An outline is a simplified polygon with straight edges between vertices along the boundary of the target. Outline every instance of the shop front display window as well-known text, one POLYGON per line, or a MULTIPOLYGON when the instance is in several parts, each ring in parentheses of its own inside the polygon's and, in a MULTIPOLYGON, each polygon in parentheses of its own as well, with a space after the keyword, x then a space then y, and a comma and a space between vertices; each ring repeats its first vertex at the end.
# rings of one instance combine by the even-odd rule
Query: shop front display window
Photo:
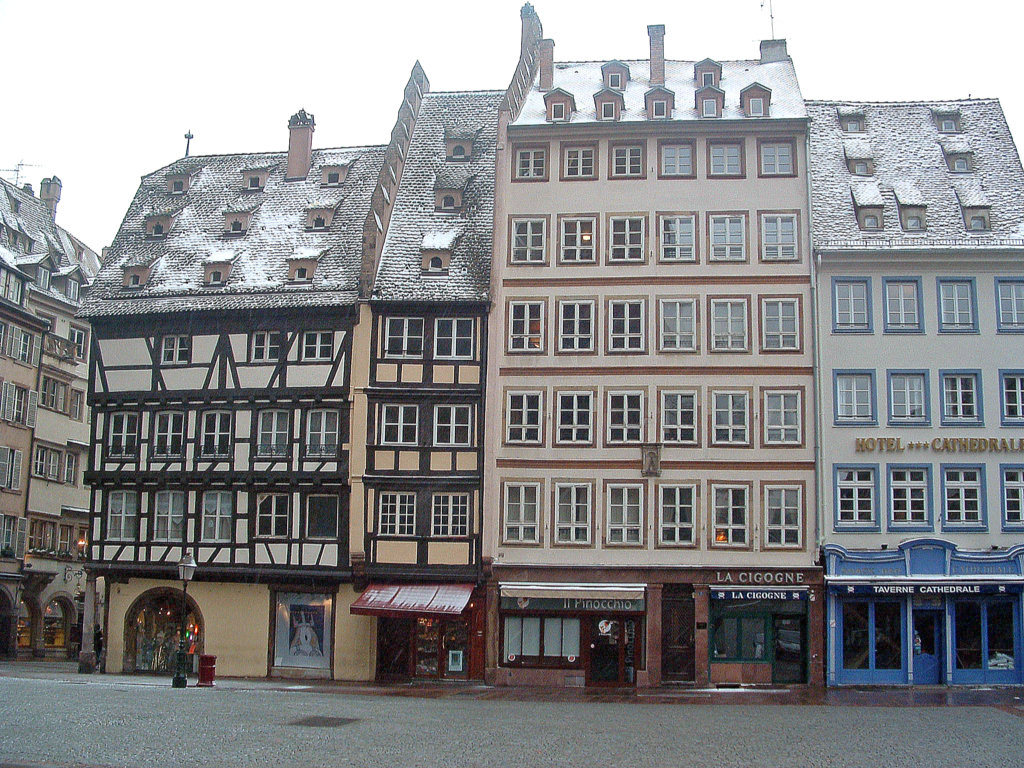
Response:
POLYGON ((517 663, 527 666, 556 666, 575 663, 580 654, 580 620, 576 618, 525 616, 505 616, 504 621, 504 658, 507 663, 517 663))
POLYGON ((897 670, 902 668, 902 640, 901 607, 899 603, 875 603, 875 669, 897 670))
POLYGON ((309 593, 277 593, 274 666, 326 670, 330 669, 331 630, 333 622, 332 601, 330 595, 309 593))
POLYGON ((901 603, 890 601, 847 601, 842 604, 842 667, 844 672, 853 673, 850 679, 867 683, 878 682, 900 682, 897 678, 903 674, 903 608, 901 603))
POLYGON ((1013 603, 1008 600, 968 601, 955 601, 954 609, 955 649, 955 671, 967 673, 959 677, 959 682, 981 682, 1019 679, 1015 645, 1017 622, 1013 603))
MULTIPOLYGON (((180 624, 181 597, 179 593, 168 591, 142 597, 127 618, 127 642, 125 652, 125 672, 150 672, 169 675, 173 673, 180 637, 180 624)), ((185 615, 186 651, 191 654, 202 653, 203 631, 200 619, 190 604, 185 615)))
POLYGON ((843 615, 843 668, 848 669, 865 670, 869 668, 869 604, 865 602, 847 602, 842 605, 843 615))
POLYGON ((62 605, 54 599, 45 607, 43 618, 44 647, 54 649, 64 649, 67 645, 69 626, 69 620, 62 605))
POLYGON ((1015 670, 1013 605, 1008 602, 988 603, 987 610, 987 669, 1015 670))
POLYGON ((713 656, 716 660, 765 661, 765 621, 763 616, 748 617, 744 616, 719 616, 714 622, 714 647, 713 656))
POLYGON ((958 669, 982 669, 981 629, 981 603, 969 602, 957 602, 956 607, 956 665, 958 669))

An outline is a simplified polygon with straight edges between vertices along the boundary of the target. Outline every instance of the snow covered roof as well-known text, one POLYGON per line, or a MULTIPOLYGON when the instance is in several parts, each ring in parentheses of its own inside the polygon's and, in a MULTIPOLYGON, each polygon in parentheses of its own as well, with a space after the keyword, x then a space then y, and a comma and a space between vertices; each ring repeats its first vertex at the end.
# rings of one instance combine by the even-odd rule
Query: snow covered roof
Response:
POLYGON ((420 106, 373 289, 372 299, 407 301, 484 301, 488 300, 493 229, 493 214, 498 110, 504 95, 503 91, 481 92, 439 92, 426 94, 420 106), (446 128, 455 124, 477 130, 470 160, 446 161, 446 128), (465 184, 462 209, 457 213, 435 211, 435 180, 439 178, 465 184), (452 251, 446 274, 422 274, 422 250, 446 250, 452 251))
MULTIPOLYGON (((758 83, 771 90, 770 118, 803 118, 807 115, 792 61, 786 60, 764 63, 758 60, 721 61, 722 73, 718 86, 725 92, 725 104, 721 119, 765 119, 746 117, 741 110, 740 93, 749 86, 758 83)), ((606 62, 583 61, 579 62, 555 62, 553 73, 553 87, 563 89, 574 97, 577 107, 570 119, 571 123, 597 122, 597 115, 593 97, 605 87, 601 68, 606 62)), ((695 107, 695 92, 702 89, 693 78, 695 62, 690 61, 666 60, 664 87, 673 92, 675 105, 671 118, 677 120, 701 120, 695 107)), ((652 88, 649 59, 625 61, 631 75, 621 91, 624 102, 620 122, 647 122, 645 94, 652 88)), ((546 124, 545 91, 539 90, 539 73, 526 97, 521 111, 513 125, 546 124)))
POLYGON ((841 246, 883 248, 908 237, 901 227, 899 205, 924 206, 926 230, 909 235, 921 247, 930 242, 946 247, 951 241, 982 245, 1024 237, 1024 171, 998 99, 970 99, 957 102, 840 102, 808 101, 813 238, 817 247, 841 246), (866 144, 870 149, 875 172, 870 179, 853 175, 846 164, 851 151, 866 144), (990 230, 982 232, 967 231, 961 206, 991 206, 990 230), (858 204, 883 206, 882 229, 866 233, 859 228, 854 202, 858 204), (969 149, 975 156, 971 173, 951 173, 944 154, 969 149), (940 134, 936 120, 937 115, 958 114, 962 134, 940 134), (843 131, 838 116, 863 115, 865 132, 851 135, 843 131))
POLYGON ((86 299, 81 315, 91 317, 122 315, 131 313, 331 306, 351 306, 356 301, 362 257, 362 231, 385 152, 384 145, 313 150, 311 169, 304 180, 284 180, 287 152, 186 157, 145 176, 115 238, 91 295, 86 299), (162 238, 147 237, 144 226, 146 213, 175 205, 181 207, 168 233, 162 238), (311 201, 324 201, 338 207, 328 230, 309 231, 305 222, 311 201), (298 258, 320 259, 311 282, 298 285, 289 282, 289 261, 298 258), (204 283, 205 264, 229 260, 234 264, 224 285, 211 286, 204 283), (264 189, 257 191, 243 191, 239 168, 270 169, 264 189), (321 187, 323 167, 352 164, 340 188, 333 187, 328 195, 321 187), (124 266, 150 265, 150 276, 144 287, 123 288, 124 266), (242 235, 224 235, 224 214, 253 213, 247 232, 242 235), (195 173, 186 193, 171 197, 165 180, 185 170, 195 173))

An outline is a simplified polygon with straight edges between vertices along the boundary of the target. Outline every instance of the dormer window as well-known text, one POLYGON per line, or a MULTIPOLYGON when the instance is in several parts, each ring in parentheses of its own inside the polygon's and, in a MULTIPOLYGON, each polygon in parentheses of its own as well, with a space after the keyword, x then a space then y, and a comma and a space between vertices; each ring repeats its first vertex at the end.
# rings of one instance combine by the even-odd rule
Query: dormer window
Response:
POLYGON ((448 272, 451 254, 450 250, 441 250, 426 249, 422 250, 421 269, 423 274, 447 274, 448 272))
POLYGON ((667 102, 664 100, 656 100, 652 102, 652 117, 658 119, 667 117, 667 102))
POLYGON ((864 132, 864 127, 865 125, 863 116, 849 116, 842 118, 842 127, 844 132, 851 133, 859 133, 864 132))
POLYGON ((294 276, 293 279, 299 281, 305 281, 309 279, 308 274, 308 268, 304 267, 297 267, 294 272, 294 276))
POLYGON ((970 173, 973 169, 973 156, 969 153, 952 153, 946 155, 946 160, 948 168, 951 172, 958 173, 970 173))
POLYGON ((701 72, 701 86, 715 86, 715 77, 713 72, 701 72))
POLYGON ((925 228, 925 210, 923 206, 909 206, 901 207, 900 211, 902 228, 907 231, 923 231, 925 228))
POLYGON ((329 207, 309 208, 306 213, 306 227, 311 230, 316 231, 324 231, 330 228, 333 221, 334 209, 329 207))
POLYGON ((270 168, 249 168, 241 170, 243 191, 252 192, 263 191, 266 185, 268 179, 270 168))
POLYGON ((224 282, 223 275, 222 271, 218 270, 211 270, 208 275, 207 283, 213 285, 221 284, 224 282))
POLYGON ((740 93, 740 107, 744 115, 748 117, 764 117, 769 115, 770 111, 771 89, 758 82, 754 82, 742 89, 740 93))
POLYGON ((242 221, 235 219, 230 224, 230 231, 234 233, 239 233, 243 231, 242 221))
POLYGON ((974 207, 963 207, 963 214, 966 227, 970 232, 982 232, 990 230, 990 212, 988 208, 974 207))
POLYGON ((548 122, 567 122, 571 120, 572 115, 576 108, 574 96, 569 92, 560 88, 556 88, 547 92, 544 96, 547 118, 548 122))
POLYGON ((311 257, 309 258, 292 258, 289 263, 289 281, 294 282, 312 282, 315 273, 317 262, 316 258, 311 257))
POLYGON ((77 280, 69 278, 66 282, 65 289, 65 296, 71 301, 79 301, 80 285, 77 280))
POLYGON ((170 194, 177 195, 183 194, 189 190, 191 178, 191 174, 187 172, 178 172, 167 175, 167 189, 170 194))
POLYGON ((225 227, 224 231, 226 235, 235 236, 245 235, 251 223, 252 211, 243 211, 241 212, 229 212, 225 213, 225 227))
POLYGON ((707 57, 694 65, 694 80, 698 85, 699 88, 710 87, 720 87, 720 83, 722 75, 722 68, 721 64, 707 57))
POLYGON ((172 188, 172 193, 179 194, 184 192, 184 181, 180 179, 176 179, 171 182, 172 188))
POLYGON ((159 236, 164 234, 164 228, 162 223, 157 222, 153 226, 151 232, 154 236, 159 236))
POLYGON ((764 99, 759 97, 750 98, 748 115, 754 117, 759 117, 764 116, 764 99))
POLYGON ((714 99, 702 99, 702 111, 701 113, 703 117, 717 117, 717 101, 714 99))
POLYGON ((248 189, 253 190, 257 190, 262 189, 261 181, 259 176, 253 175, 248 178, 248 189))
POLYGON ((125 267, 123 278, 123 287, 128 288, 141 288, 148 282, 149 272, 149 268, 143 266, 125 267))
POLYGON ((551 120, 554 122, 560 122, 566 120, 565 102, 554 102, 551 106, 551 120))
POLYGON ((339 186, 345 181, 347 174, 347 166, 339 165, 329 165, 323 167, 321 173, 321 184, 325 186, 339 186))
POLYGON ((882 208, 868 207, 870 208, 862 208, 858 210, 859 225, 862 230, 880 230, 882 227, 882 208))
POLYGON ((316 216, 313 221, 312 229, 325 229, 326 227, 325 218, 322 216, 316 216))
POLYGON ((132 287, 139 287, 142 283, 142 279, 140 274, 136 273, 132 273, 129 277, 129 285, 132 287))
POLYGON ((607 84, 609 88, 618 89, 622 89, 622 77, 620 73, 614 72, 616 73, 608 73, 608 80, 607 84))
POLYGON ((606 120, 614 120, 616 115, 615 103, 606 101, 601 104, 601 119, 606 120))
POLYGON ((435 211, 452 212, 462 209, 462 194, 460 190, 435 190, 435 211))
POLYGON ((866 160, 851 160, 848 161, 850 172, 859 176, 868 176, 873 175, 873 162, 866 160))
POLYGON ((938 130, 942 133, 959 133, 961 130, 959 114, 953 113, 937 113, 933 114, 938 130))
POLYGON ((41 289, 47 290, 50 288, 51 278, 51 272, 49 269, 42 267, 37 267, 36 282, 41 289))
POLYGON ((165 238, 171 226, 172 220, 172 216, 165 214, 159 214, 146 217, 145 228, 147 237, 152 238, 165 238))
POLYGON ((630 77, 629 67, 625 63, 615 60, 606 63, 601 67, 603 84, 605 88, 620 91, 624 88, 630 77))
POLYGON ((336 171, 331 171, 327 175, 326 183, 333 185, 339 184, 340 180, 340 173, 336 171))
POLYGON ((460 160, 465 158, 467 154, 465 146, 461 144, 457 144, 453 146, 451 154, 452 159, 460 160))

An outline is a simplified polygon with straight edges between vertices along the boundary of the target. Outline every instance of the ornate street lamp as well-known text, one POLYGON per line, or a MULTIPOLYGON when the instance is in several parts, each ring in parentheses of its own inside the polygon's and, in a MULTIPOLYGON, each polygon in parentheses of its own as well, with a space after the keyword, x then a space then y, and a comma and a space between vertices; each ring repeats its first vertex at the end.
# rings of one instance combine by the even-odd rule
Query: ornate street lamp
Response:
POLYGON ((196 562, 190 553, 185 553, 178 564, 178 576, 182 583, 182 593, 180 617, 180 623, 179 646, 177 656, 176 670, 172 680, 172 688, 185 688, 187 684, 187 675, 188 669, 186 647, 186 609, 187 587, 193 576, 197 566, 196 562))

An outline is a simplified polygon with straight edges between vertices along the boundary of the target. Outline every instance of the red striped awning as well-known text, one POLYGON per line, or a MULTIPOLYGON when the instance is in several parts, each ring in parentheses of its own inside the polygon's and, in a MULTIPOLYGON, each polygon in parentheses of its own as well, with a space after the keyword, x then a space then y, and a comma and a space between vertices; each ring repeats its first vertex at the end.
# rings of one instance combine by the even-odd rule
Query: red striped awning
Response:
POLYGON ((398 585, 371 584, 351 606, 351 613, 356 614, 405 617, 415 615, 457 616, 461 614, 470 600, 474 588, 474 584, 420 584, 398 585))

